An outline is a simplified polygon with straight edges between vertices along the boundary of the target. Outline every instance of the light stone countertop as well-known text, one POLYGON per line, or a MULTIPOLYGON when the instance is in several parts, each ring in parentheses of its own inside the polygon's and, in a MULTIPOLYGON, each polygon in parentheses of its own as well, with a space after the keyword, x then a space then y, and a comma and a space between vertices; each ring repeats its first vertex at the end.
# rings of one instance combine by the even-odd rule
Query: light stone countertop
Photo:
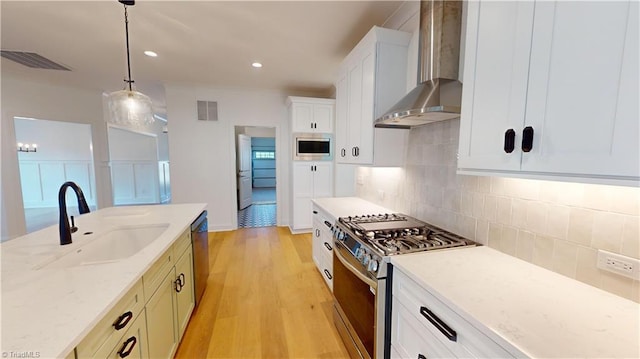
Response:
POLYGON ((1 350, 4 357, 17 357, 23 353, 33 353, 31 357, 50 358, 62 358, 69 354, 99 321, 143 275, 150 267, 192 223, 205 208, 206 204, 189 204, 159 205, 107 208, 75 217, 75 221, 79 230, 72 235, 73 243, 62 247, 59 243, 58 224, 0 244, 1 276, 1 350), (49 268, 35 269, 53 257, 76 250, 101 234, 122 226, 141 226, 167 223, 167 228, 159 237, 133 256, 114 263, 83 265, 60 269, 49 268), (83 236, 86 231, 93 231, 93 235, 83 236))
POLYGON ((640 304, 604 291, 486 247, 467 248, 426 252, 391 257, 391 263, 434 295, 442 302, 494 341, 515 355, 542 358, 640 358, 640 304))
POLYGON ((333 197, 331 198, 318 198, 312 199, 312 202, 321 208, 330 215, 336 218, 341 217, 374 214, 394 213, 398 212, 377 205, 358 197, 333 197))

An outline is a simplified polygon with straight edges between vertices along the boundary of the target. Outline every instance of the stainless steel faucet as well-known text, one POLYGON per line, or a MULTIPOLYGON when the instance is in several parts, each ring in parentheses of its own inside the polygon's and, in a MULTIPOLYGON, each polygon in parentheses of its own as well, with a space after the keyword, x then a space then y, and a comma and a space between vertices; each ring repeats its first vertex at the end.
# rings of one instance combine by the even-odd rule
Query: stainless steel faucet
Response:
POLYGON ((59 201, 59 210, 60 216, 59 223, 60 245, 72 244, 72 240, 71 233, 78 231, 76 226, 70 227, 66 205, 66 188, 71 187, 74 191, 78 201, 79 214, 89 213, 90 211, 82 191, 76 183, 69 181, 63 184, 60 188, 58 197, 59 201))

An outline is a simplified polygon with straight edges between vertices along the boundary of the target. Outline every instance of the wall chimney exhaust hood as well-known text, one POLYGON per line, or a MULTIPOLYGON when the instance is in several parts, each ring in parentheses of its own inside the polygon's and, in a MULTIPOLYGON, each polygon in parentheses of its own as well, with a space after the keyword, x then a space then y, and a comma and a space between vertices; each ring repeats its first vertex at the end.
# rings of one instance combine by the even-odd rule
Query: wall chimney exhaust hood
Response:
POLYGON ((408 128, 438 121, 459 118, 461 102, 462 85, 458 80, 459 59, 462 13, 462 1, 444 1, 433 0, 420 2, 419 57, 418 79, 419 85, 410 92, 397 103, 384 115, 375 121, 375 127, 394 128, 408 128))

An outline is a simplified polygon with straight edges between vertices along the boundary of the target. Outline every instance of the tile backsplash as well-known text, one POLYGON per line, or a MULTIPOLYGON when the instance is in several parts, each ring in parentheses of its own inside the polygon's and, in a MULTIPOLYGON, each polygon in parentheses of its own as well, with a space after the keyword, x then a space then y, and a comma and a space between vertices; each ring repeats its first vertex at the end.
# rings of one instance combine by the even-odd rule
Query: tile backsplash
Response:
POLYGON ((640 259, 640 188, 494 177, 456 175, 456 160, 458 145, 459 119, 428 124, 411 130, 405 167, 401 168, 382 168, 360 167, 357 174, 357 190, 358 196, 378 204, 413 216, 439 226, 516 257, 640 303, 640 286, 638 281, 610 273, 596 268, 597 249, 601 249, 640 259))

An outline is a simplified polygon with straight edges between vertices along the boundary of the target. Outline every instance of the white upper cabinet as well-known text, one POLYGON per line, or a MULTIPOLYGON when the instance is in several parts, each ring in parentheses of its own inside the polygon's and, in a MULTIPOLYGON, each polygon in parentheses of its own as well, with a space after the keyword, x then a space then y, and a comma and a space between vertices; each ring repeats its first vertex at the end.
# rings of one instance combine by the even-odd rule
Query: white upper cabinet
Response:
POLYGON ((333 133, 334 114, 335 100, 331 99, 312 98, 304 97, 289 97, 286 102, 290 108, 292 132, 328 133, 333 133))
POLYGON ((516 174, 523 177, 562 178, 575 178, 582 181, 615 184, 635 184, 640 178, 640 140, 638 49, 639 38, 638 19, 639 10, 637 1, 619 2, 481 2, 469 2, 468 9, 466 51, 458 167, 461 173, 489 173, 516 174))
MULTIPOLYGON (((382 115, 406 93, 407 50, 412 34, 374 26, 350 53, 341 65, 336 83, 336 158, 338 163, 365 164, 374 164, 374 140, 375 136, 383 136, 385 131, 376 131, 374 135, 374 120, 382 115)), ((397 146, 379 149, 381 151, 396 151, 399 147, 398 155, 391 157, 400 160, 404 157, 404 143, 397 146)), ((396 165, 402 165, 399 161, 396 165)))

